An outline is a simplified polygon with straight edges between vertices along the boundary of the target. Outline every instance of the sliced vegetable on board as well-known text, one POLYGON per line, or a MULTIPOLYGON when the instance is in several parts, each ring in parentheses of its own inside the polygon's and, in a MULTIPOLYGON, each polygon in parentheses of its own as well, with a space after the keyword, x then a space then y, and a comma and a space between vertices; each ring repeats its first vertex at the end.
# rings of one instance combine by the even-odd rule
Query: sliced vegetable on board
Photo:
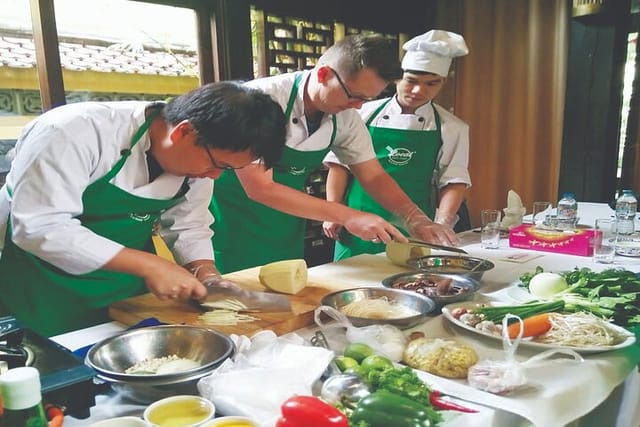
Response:
POLYGON ((265 286, 274 291, 289 294, 298 294, 307 284, 308 271, 305 260, 301 259, 286 260, 280 261, 267 264, 261 267, 259 271, 259 281, 265 286))

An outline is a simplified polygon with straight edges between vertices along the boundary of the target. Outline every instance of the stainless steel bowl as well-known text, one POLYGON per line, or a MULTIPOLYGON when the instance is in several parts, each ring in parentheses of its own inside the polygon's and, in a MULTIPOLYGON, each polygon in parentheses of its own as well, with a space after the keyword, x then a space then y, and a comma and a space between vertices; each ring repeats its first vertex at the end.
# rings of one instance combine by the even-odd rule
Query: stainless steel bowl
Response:
POLYGON ((407 264, 411 267, 427 273, 442 275, 461 275, 470 277, 478 281, 480 281, 484 273, 496 267, 491 261, 484 259, 475 257, 455 255, 431 255, 408 260, 407 264))
POLYGON ((417 294, 424 294, 433 300, 439 308, 452 303, 459 302, 471 299, 475 293, 480 287, 480 283, 476 280, 468 276, 458 275, 439 275, 423 272, 418 273, 401 273, 383 279, 382 284, 386 287, 393 289, 400 289, 406 292, 413 292, 417 294), (437 286, 432 287, 425 287, 426 291, 421 291, 405 289, 403 285, 412 283, 418 281, 427 281, 433 283, 438 283, 446 280, 451 280, 451 293, 444 294, 438 291, 437 286))
POLYGON ((435 310, 436 304, 429 298, 413 292, 379 287, 359 287, 333 292, 323 297, 320 304, 330 306, 340 311, 341 307, 355 301, 385 297, 389 300, 405 306, 418 312, 419 314, 412 316, 402 318, 386 319, 381 319, 347 316, 353 325, 358 327, 376 324, 389 324, 403 329, 412 327, 427 320, 425 316, 435 310))
POLYGON ((141 403, 149 403, 167 396, 178 394, 197 394, 196 384, 199 379, 207 375, 234 353, 234 345, 229 337, 216 331, 205 328, 185 325, 163 325, 127 331, 97 343, 89 350, 84 362, 96 371, 98 377, 112 383, 112 386, 127 396, 141 403), (140 362, 173 355, 200 363, 198 367, 181 372, 155 375, 125 373, 126 370, 140 362))

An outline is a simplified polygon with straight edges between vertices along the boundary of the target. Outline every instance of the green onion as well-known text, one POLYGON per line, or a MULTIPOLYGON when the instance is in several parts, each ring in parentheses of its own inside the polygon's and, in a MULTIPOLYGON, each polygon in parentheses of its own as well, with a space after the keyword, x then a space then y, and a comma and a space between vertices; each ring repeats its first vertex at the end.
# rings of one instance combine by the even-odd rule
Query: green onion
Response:
POLYGON ((532 302, 520 305, 502 306, 494 306, 478 307, 473 310, 474 313, 484 315, 484 319, 496 323, 500 323, 507 314, 515 315, 523 319, 539 314, 543 313, 560 311, 564 309, 565 304, 563 300, 553 300, 555 301, 539 302, 532 302))

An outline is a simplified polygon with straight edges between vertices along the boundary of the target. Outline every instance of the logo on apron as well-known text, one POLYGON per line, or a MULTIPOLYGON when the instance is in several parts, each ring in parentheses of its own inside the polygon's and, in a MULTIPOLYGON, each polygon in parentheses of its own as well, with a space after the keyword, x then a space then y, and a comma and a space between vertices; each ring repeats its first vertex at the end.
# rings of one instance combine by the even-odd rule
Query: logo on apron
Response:
POLYGON ((134 213, 130 213, 129 216, 132 219, 139 222, 145 222, 150 220, 151 216, 150 214, 139 215, 139 214, 134 213))
POLYGON ((387 157, 390 163, 397 166, 402 166, 408 164, 411 159, 415 153, 415 151, 411 151, 405 148, 400 147, 395 149, 388 146, 387 145, 386 149, 389 153, 387 157))
POLYGON ((294 166, 293 166, 289 168, 289 172, 291 175, 298 176, 303 174, 306 173, 306 167, 298 168, 294 166))

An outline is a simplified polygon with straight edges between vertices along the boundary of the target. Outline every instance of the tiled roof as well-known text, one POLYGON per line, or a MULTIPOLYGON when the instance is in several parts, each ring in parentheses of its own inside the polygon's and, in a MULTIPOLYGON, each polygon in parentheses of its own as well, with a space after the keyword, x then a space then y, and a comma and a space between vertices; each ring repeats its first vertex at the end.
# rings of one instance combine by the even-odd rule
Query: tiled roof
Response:
MULTIPOLYGON (((60 57, 63 70, 86 71, 130 73, 173 76, 188 75, 197 75, 198 71, 197 52, 184 49, 154 47, 143 45, 110 44, 102 41, 59 38, 59 45, 60 57)), ((0 34, 0 67, 6 66, 17 68, 34 68, 36 64, 35 46, 32 37, 0 34)))

